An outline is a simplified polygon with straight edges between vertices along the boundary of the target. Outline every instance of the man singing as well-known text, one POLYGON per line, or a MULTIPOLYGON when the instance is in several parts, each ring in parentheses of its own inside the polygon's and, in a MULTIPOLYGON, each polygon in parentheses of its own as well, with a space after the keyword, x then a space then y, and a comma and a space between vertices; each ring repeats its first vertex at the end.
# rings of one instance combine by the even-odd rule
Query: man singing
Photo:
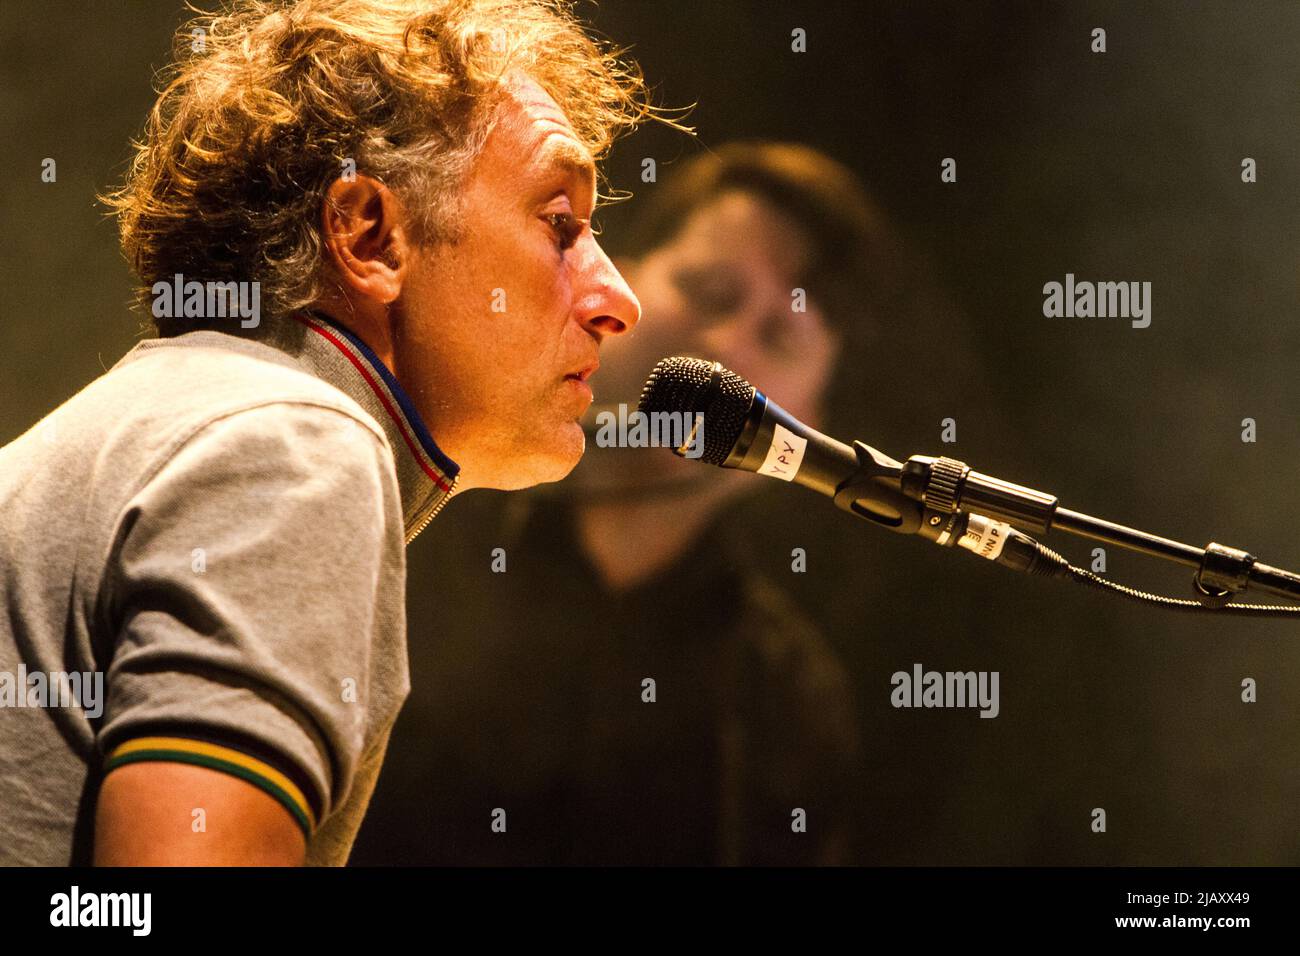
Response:
POLYGON ((589 38, 564 5, 542 0, 252 0, 183 28, 175 72, 152 111, 125 184, 111 196, 126 251, 159 332, 0 453, 0 864, 214 865, 343 864, 372 792, 394 718, 409 689, 404 609, 405 547, 457 492, 472 488, 518 489, 564 478, 584 453, 582 426, 601 342, 636 325, 640 304, 591 234, 597 161, 615 136, 652 114, 638 73, 589 38), (36 693, 79 676, 75 701, 36 693))

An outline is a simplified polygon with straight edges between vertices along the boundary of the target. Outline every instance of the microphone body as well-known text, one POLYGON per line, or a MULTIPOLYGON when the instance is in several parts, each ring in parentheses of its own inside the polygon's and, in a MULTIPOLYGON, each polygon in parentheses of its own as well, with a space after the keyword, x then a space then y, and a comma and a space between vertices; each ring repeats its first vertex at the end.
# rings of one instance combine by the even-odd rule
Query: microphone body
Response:
MULTIPOLYGON (((639 412, 649 416, 668 413, 698 421, 703 433, 700 460, 709 464, 745 470, 804 486, 834 500, 840 508, 903 533, 916 533, 920 530, 922 506, 906 497, 901 488, 902 464, 859 442, 850 447, 804 424, 739 376, 717 363, 677 356, 659 361, 640 395, 639 412)), ((684 447, 673 450, 682 457, 684 447)))
POLYGON ((829 497, 834 497, 836 490, 858 467, 858 457, 853 448, 805 425, 755 388, 753 399, 740 434, 727 458, 722 462, 723 467, 736 468, 802 485, 829 497))
MULTIPOLYGON (((1057 573, 1056 567, 1041 557, 1039 544, 997 517, 960 511, 960 493, 952 494, 943 480, 942 460, 913 458, 905 465, 861 442, 847 445, 804 424, 741 377, 717 363, 676 356, 659 361, 645 384, 638 408, 642 414, 670 413, 691 415, 703 431, 703 462, 743 470, 801 485, 830 498, 841 509, 901 534, 916 534, 942 546, 960 546, 990 560, 1033 574, 1057 573)), ((983 503, 996 504, 1000 494, 1009 505, 1010 520, 1024 519, 1027 513, 1015 493, 1023 492, 1035 497, 1032 517, 1050 523, 1044 513, 1055 508, 1055 498, 998 481, 995 494, 979 495, 983 503)), ((984 476, 968 471, 961 476, 961 489, 984 489, 984 476)), ((682 457, 685 446, 673 450, 682 457)))

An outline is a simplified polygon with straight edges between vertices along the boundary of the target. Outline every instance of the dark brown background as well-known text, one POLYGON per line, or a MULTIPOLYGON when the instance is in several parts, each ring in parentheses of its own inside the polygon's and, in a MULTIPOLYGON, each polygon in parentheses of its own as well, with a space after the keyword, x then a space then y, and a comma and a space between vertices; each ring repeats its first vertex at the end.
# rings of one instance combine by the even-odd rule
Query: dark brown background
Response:
MULTIPOLYGON (((610 2, 593 11, 600 29, 633 50, 669 105, 699 101, 693 119, 706 146, 751 136, 796 139, 821 147, 857 170, 966 317, 885 317, 874 353, 850 358, 864 376, 860 403, 839 411, 839 438, 861 438, 895 455, 948 452, 991 473, 1060 494, 1064 505, 1197 544, 1223 540, 1285 567, 1300 568, 1295 480, 1300 463, 1297 213, 1300 7, 1292 3, 908 3, 610 2), (1041 286, 1070 272, 1081 278, 1153 282, 1154 323, 1140 331, 1119 320, 1044 320, 1041 286), (959 184, 940 184, 939 160, 958 158, 959 184), (1107 28, 1109 53, 1088 52, 1092 27, 1107 28), (957 418, 959 443, 942 446, 939 421, 957 418), (1258 160, 1259 183, 1240 182, 1243 156, 1258 160), (794 26, 808 30, 808 53, 789 52, 794 26), (1241 419, 1258 421, 1258 443, 1240 441, 1241 419), (944 343, 969 332, 975 345, 948 355, 944 343)), ((818 619, 854 677, 873 778, 861 801, 864 863, 1300 863, 1300 631, 1295 623, 1194 620, 1127 605, 1069 585, 1033 582, 844 520, 797 489, 769 488, 746 508, 757 550, 818 619), (1002 716, 980 721, 973 712, 897 711, 888 706, 889 675, 918 661, 938 669, 1000 670, 1002 716), (809 573, 788 573, 792 546, 809 549, 809 573), (1106 807, 1110 832, 1091 834, 1088 812, 1106 807), (1240 703, 1240 680, 1258 680, 1259 703, 1240 703)), ((183 14, 173 2, 9 2, 0 21, 0 269, 0 441, 10 440, 118 358, 134 342, 139 320, 127 311, 131 281, 94 194, 116 178, 151 100, 150 81, 183 14), (58 183, 40 183, 40 160, 58 160, 58 183)), ((410 641, 437 641, 438 595, 428 586, 442 561, 488 562, 455 546, 502 501, 483 492, 457 501, 410 549, 410 641)), ((636 189, 641 157, 656 156, 662 176, 699 145, 651 128, 619 146, 608 169, 614 185, 636 189)), ((1183 595, 1190 575, 1108 548, 1110 576, 1183 595)), ((380 798, 360 845, 429 823, 385 816, 380 798)), ((1055 535, 1048 541, 1082 564, 1092 545, 1055 535)), ((408 728, 397 749, 458 728, 408 728)), ((621 210, 612 210, 605 225, 614 249, 621 210)))

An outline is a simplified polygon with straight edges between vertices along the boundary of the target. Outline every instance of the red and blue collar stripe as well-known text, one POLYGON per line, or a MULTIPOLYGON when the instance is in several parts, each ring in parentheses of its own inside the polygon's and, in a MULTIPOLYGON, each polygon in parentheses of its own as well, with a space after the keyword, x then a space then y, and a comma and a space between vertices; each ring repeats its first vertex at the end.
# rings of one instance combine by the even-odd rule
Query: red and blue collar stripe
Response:
POLYGON ((410 399, 391 372, 373 351, 354 333, 319 312, 294 315, 295 319, 338 349, 356 369, 374 393, 423 471, 442 491, 448 491, 460 468, 438 448, 410 399))

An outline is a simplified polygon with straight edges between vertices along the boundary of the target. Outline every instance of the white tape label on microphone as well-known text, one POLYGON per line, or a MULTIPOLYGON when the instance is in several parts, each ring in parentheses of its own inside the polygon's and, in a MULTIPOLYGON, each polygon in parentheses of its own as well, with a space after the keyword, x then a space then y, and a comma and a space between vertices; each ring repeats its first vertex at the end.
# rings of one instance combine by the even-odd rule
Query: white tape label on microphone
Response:
POLYGON ((996 560, 1000 555, 1012 529, 1010 525, 973 513, 968 516, 967 530, 956 544, 986 558, 996 560))
POLYGON ((806 450, 807 440, 782 426, 778 423, 774 423, 774 436, 763 464, 758 472, 788 482, 794 479, 800 467, 806 450))

